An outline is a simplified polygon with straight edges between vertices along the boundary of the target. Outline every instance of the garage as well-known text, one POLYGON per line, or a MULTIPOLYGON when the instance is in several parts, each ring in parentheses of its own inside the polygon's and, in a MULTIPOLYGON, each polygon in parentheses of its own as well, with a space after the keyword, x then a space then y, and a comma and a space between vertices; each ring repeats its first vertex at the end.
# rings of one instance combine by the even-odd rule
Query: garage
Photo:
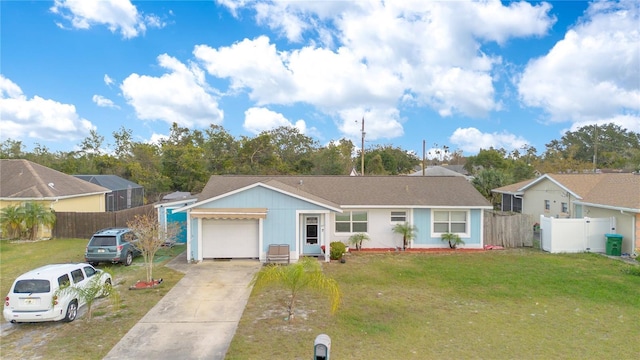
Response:
POLYGON ((255 219, 205 219, 203 222, 202 235, 202 248, 203 258, 259 258, 259 220, 255 219))

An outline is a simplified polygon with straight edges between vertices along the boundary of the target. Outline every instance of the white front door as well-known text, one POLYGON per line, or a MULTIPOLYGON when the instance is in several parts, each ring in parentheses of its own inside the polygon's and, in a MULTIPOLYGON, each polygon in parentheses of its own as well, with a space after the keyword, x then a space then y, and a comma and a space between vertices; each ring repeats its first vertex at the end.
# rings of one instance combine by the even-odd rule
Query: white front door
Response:
POLYGON ((321 215, 316 214, 314 215, 304 215, 303 218, 302 241, 303 255, 322 255, 321 244, 321 215))

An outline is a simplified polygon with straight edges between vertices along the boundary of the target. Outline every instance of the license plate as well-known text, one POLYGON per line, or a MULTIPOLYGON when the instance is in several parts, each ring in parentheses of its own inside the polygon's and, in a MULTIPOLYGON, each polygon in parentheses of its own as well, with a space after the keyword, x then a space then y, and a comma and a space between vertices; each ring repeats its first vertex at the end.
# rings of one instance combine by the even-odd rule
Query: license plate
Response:
POLYGON ((26 298, 22 300, 25 305, 38 305, 39 303, 39 299, 35 298, 26 298))
POLYGON ((104 253, 105 251, 105 249, 98 249, 98 253, 104 253))

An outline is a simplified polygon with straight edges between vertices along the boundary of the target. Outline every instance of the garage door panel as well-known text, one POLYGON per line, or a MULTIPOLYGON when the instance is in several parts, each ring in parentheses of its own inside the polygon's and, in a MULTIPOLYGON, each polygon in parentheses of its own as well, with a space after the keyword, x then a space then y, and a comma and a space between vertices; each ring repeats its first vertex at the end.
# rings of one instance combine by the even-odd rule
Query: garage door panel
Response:
POLYGON ((203 258, 256 258, 259 256, 258 241, 258 220, 220 220, 208 219, 203 222, 203 258))

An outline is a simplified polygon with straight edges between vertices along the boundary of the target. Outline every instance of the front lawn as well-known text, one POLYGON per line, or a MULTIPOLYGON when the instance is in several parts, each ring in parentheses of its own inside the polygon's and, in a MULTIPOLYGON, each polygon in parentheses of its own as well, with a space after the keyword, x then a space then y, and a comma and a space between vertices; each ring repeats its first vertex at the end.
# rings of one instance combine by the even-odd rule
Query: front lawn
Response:
POLYGON ((254 359, 266 357, 284 359, 305 359, 312 358, 314 339, 323 332, 331 337, 331 359, 553 359, 568 358, 601 359, 614 358, 623 359, 640 358, 640 278, 622 270, 634 266, 594 254, 548 254, 533 250, 510 250, 504 251, 441 253, 397 253, 377 254, 355 253, 349 256, 345 264, 334 262, 324 265, 325 272, 338 281, 343 293, 343 303, 335 316, 328 315, 328 302, 319 294, 306 294, 299 299, 297 316, 290 322, 285 320, 286 314, 281 297, 286 296, 282 290, 274 289, 252 293, 226 359, 254 359))
MULTIPOLYGON (((127 290, 138 280, 145 280, 146 273, 141 256, 137 257, 131 266, 100 264, 98 268, 109 268, 113 271, 114 283, 121 296, 120 309, 115 309, 108 299, 100 299, 94 304, 92 320, 88 321, 83 315, 73 322, 10 324, 2 319, 2 335, 0 339, 1 357, 7 359, 41 358, 46 359, 102 359, 120 339, 182 278, 182 274, 163 266, 167 262, 185 250, 185 246, 176 246, 172 248, 163 248, 157 254, 154 269, 154 278, 163 278, 163 283, 158 288, 141 290, 127 290)), ((57 239, 37 242, 11 242, 4 240, 0 241, 0 290, 3 298, 8 292, 15 278, 26 271, 48 264, 84 261, 84 251, 88 241, 84 239, 57 239)))

